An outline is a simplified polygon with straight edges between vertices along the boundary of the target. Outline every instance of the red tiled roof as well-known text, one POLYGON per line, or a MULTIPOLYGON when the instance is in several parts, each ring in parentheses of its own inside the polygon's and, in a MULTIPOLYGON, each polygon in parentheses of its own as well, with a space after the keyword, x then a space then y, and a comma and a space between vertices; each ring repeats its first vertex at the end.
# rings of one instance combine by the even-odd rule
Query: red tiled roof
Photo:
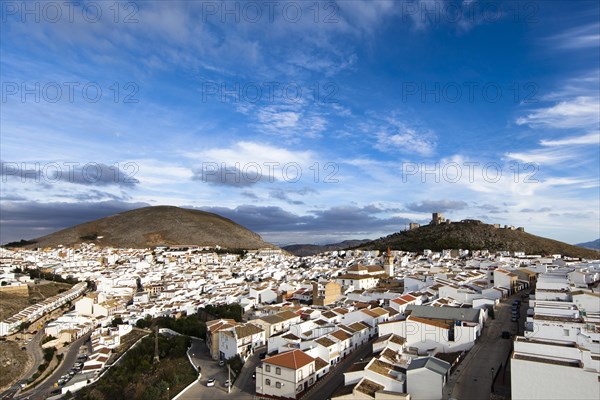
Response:
POLYGON ((296 370, 310 363, 315 361, 315 359, 302 351, 297 349, 292 351, 287 352, 270 357, 264 360, 264 362, 270 364, 280 366, 285 368, 292 369, 296 370))

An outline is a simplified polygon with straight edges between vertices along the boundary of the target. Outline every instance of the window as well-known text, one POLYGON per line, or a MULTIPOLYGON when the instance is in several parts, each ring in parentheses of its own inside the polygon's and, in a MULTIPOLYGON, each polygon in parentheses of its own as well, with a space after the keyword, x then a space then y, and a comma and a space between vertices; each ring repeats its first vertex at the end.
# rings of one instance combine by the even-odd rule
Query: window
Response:
POLYGON ((563 331, 563 335, 565 336, 569 336, 570 332, 569 333, 569 329, 564 329, 563 331))
POLYGON ((276 384, 276 388, 279 388, 277 389, 281 388, 281 383, 277 381, 276 384))
POLYGON ((303 387, 301 386, 303 385, 299 385, 297 388, 297 392, 301 392, 303 387))
POLYGON ((314 372, 314 368, 313 364, 310 364, 309 367, 309 374, 315 373, 314 372))
POLYGON ((265 382, 266 385, 269 386, 270 386, 271 382, 270 379, 266 379, 265 382))
POLYGON ((276 367, 275 373, 277 374, 275 375, 281 375, 281 369, 280 367, 276 367))
POLYGON ((265 371, 268 372, 272 371, 271 370, 270 364, 269 366, 268 363, 265 367, 265 371))
POLYGON ((314 381, 314 378, 310 378, 309 384, 312 385, 314 381))

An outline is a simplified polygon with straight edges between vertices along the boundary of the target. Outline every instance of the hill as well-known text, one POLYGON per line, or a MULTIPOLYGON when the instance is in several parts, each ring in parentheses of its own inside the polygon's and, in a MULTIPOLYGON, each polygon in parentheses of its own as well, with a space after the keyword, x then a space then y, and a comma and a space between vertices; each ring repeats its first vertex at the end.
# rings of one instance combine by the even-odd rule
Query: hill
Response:
POLYGON ((593 241, 576 244, 576 246, 577 246, 589 249, 600 251, 600 238, 593 241))
POLYGON ((378 249, 383 251, 388 247, 397 250, 412 251, 417 252, 427 249, 438 251, 445 249, 464 249, 477 250, 486 249, 490 251, 522 251, 528 254, 538 254, 543 255, 560 254, 572 257, 598 258, 598 252, 557 241, 533 235, 522 231, 496 228, 492 225, 473 222, 453 222, 452 224, 432 225, 427 225, 411 230, 399 232, 393 234, 359 246, 364 249, 378 249))
POLYGON ((27 242, 19 246, 28 248, 43 247, 55 247, 59 245, 71 246, 85 242, 90 242, 100 246, 130 248, 144 248, 162 245, 180 245, 219 246, 234 249, 242 249, 275 248, 272 244, 264 242, 259 235, 243 227, 228 219, 212 213, 169 206, 155 206, 135 209, 68 228, 27 242))
POLYGON ((322 245, 306 244, 302 244, 290 245, 282 247, 283 250, 285 250, 294 255, 302 257, 303 256, 309 256, 321 253, 339 250, 342 250, 359 246, 370 241, 371 240, 365 239, 360 240, 348 240, 337 243, 331 244, 322 245))

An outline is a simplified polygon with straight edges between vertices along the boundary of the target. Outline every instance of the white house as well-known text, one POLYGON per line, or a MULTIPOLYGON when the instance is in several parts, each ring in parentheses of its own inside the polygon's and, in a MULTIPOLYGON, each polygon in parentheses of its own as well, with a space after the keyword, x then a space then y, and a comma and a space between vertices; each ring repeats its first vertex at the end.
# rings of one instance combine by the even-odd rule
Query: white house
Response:
POLYGON ((266 358, 256 369, 256 392, 258 396, 263 395, 280 398, 289 399, 297 399, 305 391, 316 382, 315 368, 315 359, 304 352, 300 350, 294 350, 266 358))
POLYGON ((265 331, 260 327, 251 323, 248 323, 224 329, 218 330, 219 346, 219 358, 223 360, 227 360, 239 355, 244 361, 253 353, 256 348, 265 344, 265 331))
POLYGON ((440 400, 444 398, 443 391, 451 365, 447 362, 433 357, 426 357, 422 358, 412 359, 406 371, 407 377, 407 391, 413 400, 440 400))

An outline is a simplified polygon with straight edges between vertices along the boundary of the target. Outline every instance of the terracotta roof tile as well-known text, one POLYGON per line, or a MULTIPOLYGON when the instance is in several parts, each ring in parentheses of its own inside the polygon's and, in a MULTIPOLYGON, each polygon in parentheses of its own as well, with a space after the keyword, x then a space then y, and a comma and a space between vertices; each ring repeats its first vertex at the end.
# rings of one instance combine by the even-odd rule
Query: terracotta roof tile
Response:
POLYGON ((300 350, 295 350, 276 355, 268 358, 264 360, 264 363, 280 366, 285 368, 292 369, 296 370, 315 361, 315 359, 307 354, 300 350))

